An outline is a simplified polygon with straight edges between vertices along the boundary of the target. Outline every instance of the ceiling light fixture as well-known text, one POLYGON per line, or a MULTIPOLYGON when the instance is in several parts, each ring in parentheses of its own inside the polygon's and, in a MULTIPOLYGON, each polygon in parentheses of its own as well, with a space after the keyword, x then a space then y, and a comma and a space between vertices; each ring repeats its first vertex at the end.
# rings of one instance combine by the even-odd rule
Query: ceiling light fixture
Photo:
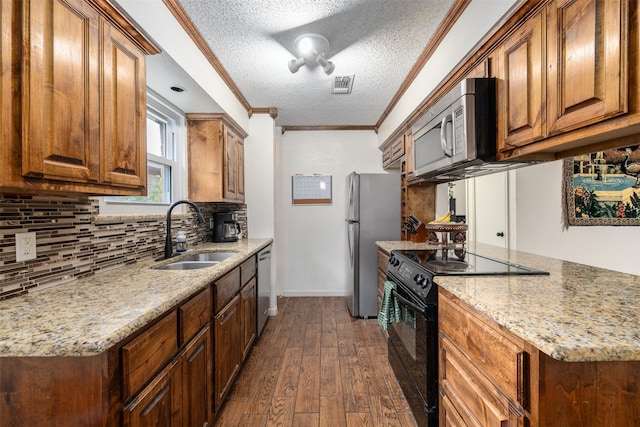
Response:
POLYGON ((298 58, 290 60, 287 66, 292 73, 296 73, 305 63, 309 66, 316 62, 321 66, 325 74, 329 75, 335 70, 335 66, 332 62, 327 60, 325 56, 329 51, 330 46, 327 38, 319 34, 313 33, 308 33, 300 36, 295 39, 294 44, 295 50, 300 54, 298 58))

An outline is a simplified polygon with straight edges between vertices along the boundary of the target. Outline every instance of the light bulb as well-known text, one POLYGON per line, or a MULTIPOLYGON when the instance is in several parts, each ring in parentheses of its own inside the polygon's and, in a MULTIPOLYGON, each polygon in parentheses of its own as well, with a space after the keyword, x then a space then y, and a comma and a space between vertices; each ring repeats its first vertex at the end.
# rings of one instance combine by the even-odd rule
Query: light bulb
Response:
POLYGON ((311 52, 313 48, 313 41, 308 37, 304 37, 299 41, 298 48, 299 52, 301 55, 305 55, 311 52))

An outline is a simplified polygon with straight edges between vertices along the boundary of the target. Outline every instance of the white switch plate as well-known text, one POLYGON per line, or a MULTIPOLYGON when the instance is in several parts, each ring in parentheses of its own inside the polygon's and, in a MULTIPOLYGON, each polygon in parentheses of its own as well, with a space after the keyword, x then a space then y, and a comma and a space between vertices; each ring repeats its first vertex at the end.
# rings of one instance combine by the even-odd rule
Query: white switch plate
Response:
POLYGON ((29 232, 27 233, 23 233, 15 234, 16 246, 16 262, 31 260, 36 259, 37 255, 36 244, 36 232, 29 232))

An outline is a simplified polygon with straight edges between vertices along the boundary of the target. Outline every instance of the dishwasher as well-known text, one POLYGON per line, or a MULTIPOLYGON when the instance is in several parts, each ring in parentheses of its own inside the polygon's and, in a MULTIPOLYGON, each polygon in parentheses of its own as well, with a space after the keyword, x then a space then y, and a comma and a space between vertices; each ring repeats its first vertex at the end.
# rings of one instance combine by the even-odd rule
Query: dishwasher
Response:
POLYGON ((257 301, 257 336, 259 337, 269 317, 269 312, 271 288, 271 244, 258 252, 257 301))

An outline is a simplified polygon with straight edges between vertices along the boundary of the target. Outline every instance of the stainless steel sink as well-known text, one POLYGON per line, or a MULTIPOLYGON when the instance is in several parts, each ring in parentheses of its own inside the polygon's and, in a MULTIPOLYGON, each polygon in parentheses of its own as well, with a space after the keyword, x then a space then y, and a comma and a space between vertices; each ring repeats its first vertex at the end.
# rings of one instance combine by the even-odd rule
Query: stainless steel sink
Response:
POLYGON ((184 260, 165 265, 156 269, 161 270, 189 270, 205 268, 211 267, 217 265, 220 261, 188 261, 184 260))
POLYGON ((223 261, 237 254, 236 252, 207 252, 203 253, 195 254, 184 257, 181 261, 185 261, 208 262, 212 261, 219 262, 223 261))

